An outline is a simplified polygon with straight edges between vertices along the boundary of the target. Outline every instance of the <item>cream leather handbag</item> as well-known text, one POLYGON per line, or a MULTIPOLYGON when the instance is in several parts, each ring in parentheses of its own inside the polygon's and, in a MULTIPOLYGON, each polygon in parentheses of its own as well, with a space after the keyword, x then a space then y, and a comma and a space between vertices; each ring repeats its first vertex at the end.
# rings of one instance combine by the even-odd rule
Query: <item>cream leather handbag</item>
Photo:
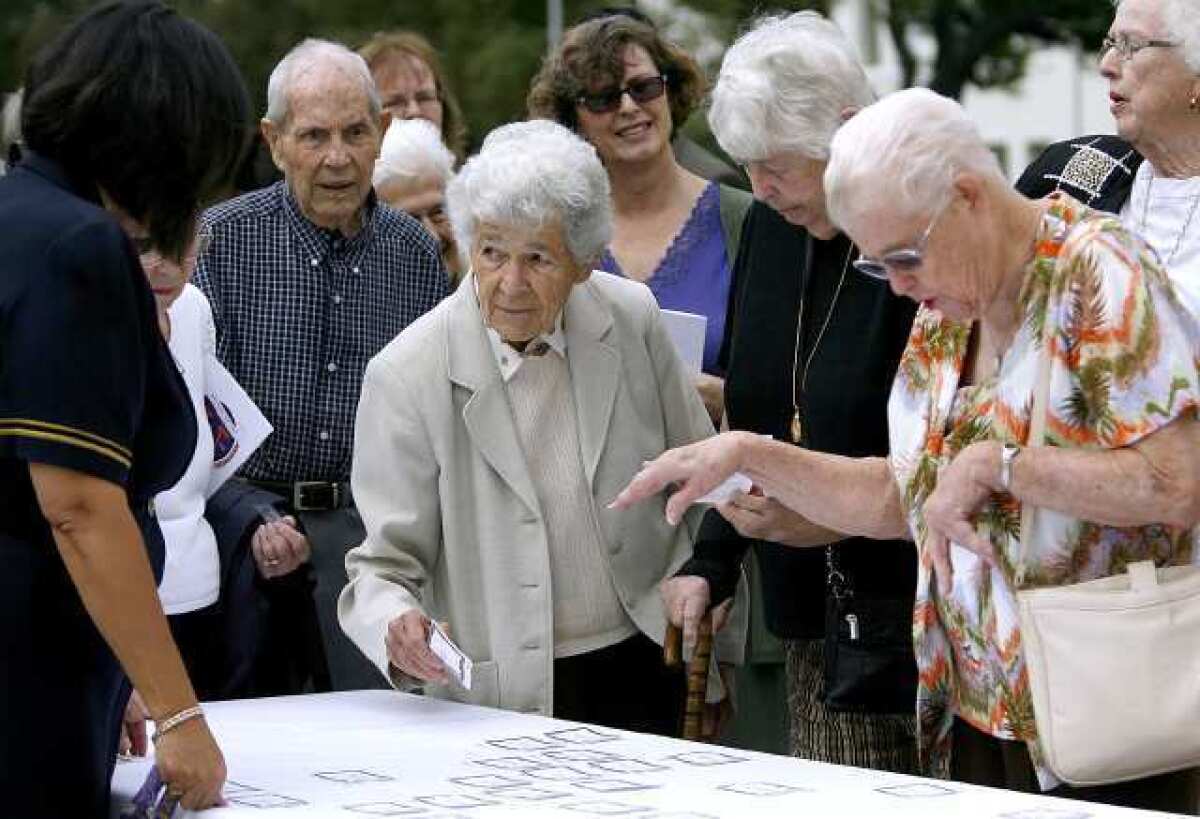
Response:
MULTIPOLYGON (((1055 775, 1071 785, 1084 786, 1121 782, 1200 765, 1200 567, 1180 566, 1156 570, 1151 560, 1129 564, 1127 573, 1068 586, 1021 590, 1027 563, 1034 508, 1024 504, 1021 528, 1021 554, 1016 581, 1022 640, 1038 734, 1045 761, 1055 775)), ((1044 353, 1035 389, 1029 446, 1043 444, 1050 357, 1044 353)))

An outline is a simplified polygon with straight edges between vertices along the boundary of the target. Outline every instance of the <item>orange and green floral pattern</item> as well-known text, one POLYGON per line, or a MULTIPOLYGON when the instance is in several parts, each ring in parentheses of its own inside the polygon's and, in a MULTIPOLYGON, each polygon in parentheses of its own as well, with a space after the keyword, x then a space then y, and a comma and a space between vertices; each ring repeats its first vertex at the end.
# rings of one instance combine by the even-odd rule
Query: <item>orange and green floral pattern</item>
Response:
MULTIPOLYGON (((1040 355, 1052 355, 1046 429, 1048 445, 1096 450, 1128 446, 1198 407, 1196 358, 1200 329, 1177 297, 1153 252, 1114 218, 1094 212, 1061 192, 1048 200, 1020 299, 1023 322, 993 377, 969 386, 960 385, 972 325, 952 322, 924 306, 918 311, 889 402, 891 462, 917 544, 924 543, 923 503, 936 485, 939 470, 974 441, 991 440, 1027 444, 1033 395, 1040 355)), ((948 597, 937 593, 930 557, 922 547, 913 624, 919 673, 918 710, 923 757, 936 773, 947 773, 949 734, 955 715, 994 737, 1027 741, 1044 787, 1056 782, 1040 760, 1013 586, 1020 554, 1020 504, 1009 495, 998 495, 977 515, 977 527, 989 535, 999 559, 993 568, 963 548, 951 548, 955 582, 948 597)), ((1160 565, 1193 561, 1192 531, 1163 526, 1120 528, 1095 524, 1040 509, 1033 528, 1024 586, 1063 585, 1116 574, 1130 561, 1152 558, 1160 565)))

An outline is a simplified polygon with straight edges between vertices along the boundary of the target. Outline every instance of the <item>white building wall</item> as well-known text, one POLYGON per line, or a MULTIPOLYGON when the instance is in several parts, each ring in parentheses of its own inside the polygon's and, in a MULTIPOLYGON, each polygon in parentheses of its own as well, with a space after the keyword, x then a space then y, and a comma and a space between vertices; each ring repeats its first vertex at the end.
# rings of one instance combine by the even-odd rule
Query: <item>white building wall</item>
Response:
MULTIPOLYGON (((1107 85, 1098 72, 1094 56, 1080 54, 1076 48, 1057 46, 1041 48, 1029 58, 1025 77, 1011 90, 983 90, 967 87, 962 102, 1000 158, 1009 176, 1014 180, 1045 144, 1083 134, 1113 133, 1113 123, 1108 111, 1107 85)), ((867 13, 870 0, 846 0, 834 6, 833 18, 856 43, 876 90, 881 94, 899 89, 901 80, 899 65, 885 26, 871 23, 867 13)), ((933 55, 933 43, 926 41, 915 44, 918 55, 926 60, 933 55)))

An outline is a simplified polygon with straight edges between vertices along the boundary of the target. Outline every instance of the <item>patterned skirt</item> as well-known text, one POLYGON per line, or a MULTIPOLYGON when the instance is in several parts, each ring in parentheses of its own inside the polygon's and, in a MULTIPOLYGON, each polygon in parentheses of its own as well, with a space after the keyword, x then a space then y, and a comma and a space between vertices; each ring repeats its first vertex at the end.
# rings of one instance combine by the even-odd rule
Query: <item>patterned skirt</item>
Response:
POLYGON ((910 774, 921 774, 918 763, 915 711, 912 715, 859 713, 838 711, 827 709, 820 698, 824 687, 823 640, 785 640, 788 692, 788 705, 791 718, 790 748, 792 756, 817 761, 910 774))

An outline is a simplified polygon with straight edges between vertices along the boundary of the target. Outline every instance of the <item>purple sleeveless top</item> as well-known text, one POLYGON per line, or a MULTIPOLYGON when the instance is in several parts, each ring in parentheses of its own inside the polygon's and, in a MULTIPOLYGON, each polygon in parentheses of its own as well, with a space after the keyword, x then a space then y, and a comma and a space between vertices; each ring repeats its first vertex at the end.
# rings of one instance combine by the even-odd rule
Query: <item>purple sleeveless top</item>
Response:
MULTIPOLYGON (((704 373, 724 376, 717 362, 724 336, 726 313, 732 276, 726 253, 726 244, 721 222, 718 184, 710 182, 699 198, 691 213, 646 284, 654 294, 661 308, 705 315, 707 319, 703 364, 704 373)), ((616 275, 625 275, 615 257, 606 249, 600 262, 600 269, 616 275)))

